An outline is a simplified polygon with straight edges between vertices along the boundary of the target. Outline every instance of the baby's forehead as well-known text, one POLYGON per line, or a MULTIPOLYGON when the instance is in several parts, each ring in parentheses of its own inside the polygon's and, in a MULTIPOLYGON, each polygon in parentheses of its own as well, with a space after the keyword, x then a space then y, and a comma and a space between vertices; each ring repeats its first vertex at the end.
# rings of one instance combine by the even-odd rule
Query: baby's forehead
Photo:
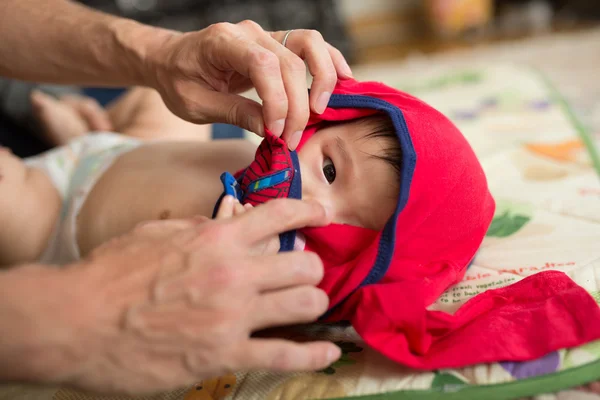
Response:
POLYGON ((360 118, 346 121, 332 122, 328 121, 321 124, 317 131, 332 135, 343 135, 342 140, 351 137, 352 139, 371 138, 377 139, 381 136, 373 134, 385 130, 393 134, 393 125, 387 116, 378 114, 374 116, 360 118))

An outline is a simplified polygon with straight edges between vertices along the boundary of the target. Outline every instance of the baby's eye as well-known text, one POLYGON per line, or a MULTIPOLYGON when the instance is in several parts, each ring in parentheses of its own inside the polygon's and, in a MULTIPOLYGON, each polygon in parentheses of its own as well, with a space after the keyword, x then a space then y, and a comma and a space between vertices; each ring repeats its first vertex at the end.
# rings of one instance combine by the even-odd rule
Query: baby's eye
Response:
POLYGON ((335 181, 336 175, 336 171, 335 167, 332 162, 328 157, 324 161, 323 168, 323 172, 325 177, 329 184, 331 184, 335 181))

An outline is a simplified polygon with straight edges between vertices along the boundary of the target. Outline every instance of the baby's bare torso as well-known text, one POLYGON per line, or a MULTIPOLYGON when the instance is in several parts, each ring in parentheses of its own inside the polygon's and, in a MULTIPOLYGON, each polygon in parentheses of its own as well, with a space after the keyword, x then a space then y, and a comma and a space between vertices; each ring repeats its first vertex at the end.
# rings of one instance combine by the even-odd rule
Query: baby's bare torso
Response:
POLYGON ((107 240, 130 231, 140 222, 159 219, 187 218, 197 215, 211 217, 215 203, 223 189, 219 177, 222 172, 227 171, 232 173, 249 165, 253 160, 256 146, 245 140, 225 140, 209 142, 159 142, 145 145, 120 156, 114 163, 99 179, 89 194, 82 208, 77 221, 77 239, 82 256, 107 240))

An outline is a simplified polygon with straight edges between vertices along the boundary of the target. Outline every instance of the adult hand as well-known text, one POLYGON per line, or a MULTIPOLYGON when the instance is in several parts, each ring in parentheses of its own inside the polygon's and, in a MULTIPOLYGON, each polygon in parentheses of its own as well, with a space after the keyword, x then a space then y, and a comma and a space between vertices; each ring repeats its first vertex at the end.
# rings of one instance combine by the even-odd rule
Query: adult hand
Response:
MULTIPOLYGON (((248 203, 243 205, 231 195, 227 195, 222 200, 219 208, 215 217, 217 219, 225 219, 245 213, 253 208, 252 204, 248 203)), ((261 244, 257 243, 254 247, 252 255, 273 254, 277 253, 280 249, 280 240, 278 234, 274 234, 270 237, 265 237, 261 244)))
POLYGON ((291 149, 295 149, 309 118, 309 109, 319 114, 324 111, 337 80, 351 77, 351 70, 339 51, 324 41, 321 34, 313 30, 294 30, 287 38, 286 47, 281 44, 286 32, 266 32, 257 24, 251 21, 245 21, 237 24, 219 23, 200 31, 182 34, 174 34, 148 53, 150 83, 159 91, 170 110, 182 118, 198 123, 221 122, 237 125, 263 136, 265 124, 274 135, 282 135, 291 149), (236 94, 251 88, 255 87, 264 105, 236 94), (305 59, 310 73, 314 77, 309 98, 307 90, 305 59))
POLYGON ((328 301, 326 294, 314 286, 322 279, 323 270, 319 257, 312 253, 296 252, 261 254, 265 241, 280 232, 305 226, 317 226, 329 223, 331 218, 319 204, 286 199, 273 201, 225 219, 204 221, 173 220, 144 223, 132 232, 102 245, 81 263, 62 271, 61 284, 73 289, 53 299, 53 303, 62 302, 60 317, 48 321, 53 328, 44 333, 45 342, 61 344, 37 361, 36 374, 46 381, 73 385, 90 390, 139 393, 171 389, 209 377, 242 370, 271 370, 276 371, 313 370, 325 367, 340 356, 339 348, 328 342, 299 343, 278 339, 251 338, 252 332, 269 327, 313 321, 327 309, 328 301), (43 364, 54 359, 54 364, 43 364))

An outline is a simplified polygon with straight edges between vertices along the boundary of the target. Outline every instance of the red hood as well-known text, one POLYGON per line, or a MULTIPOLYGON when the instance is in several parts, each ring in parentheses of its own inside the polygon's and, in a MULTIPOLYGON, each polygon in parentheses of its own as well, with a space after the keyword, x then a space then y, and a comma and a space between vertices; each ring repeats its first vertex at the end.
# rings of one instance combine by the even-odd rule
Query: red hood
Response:
MULTIPOLYGON (((316 133, 321 121, 347 121, 378 113, 387 113, 395 126, 403 155, 400 191, 396 211, 381 232, 339 224, 302 230, 306 240, 306 250, 316 251, 325 263, 325 274, 320 286, 330 297, 330 309, 322 320, 329 321, 348 320, 367 343, 391 359, 415 368, 434 369, 503 360, 527 360, 557 349, 571 346, 600 337, 600 311, 591 297, 562 273, 550 272, 537 274, 509 287, 485 292, 469 301, 454 315, 426 310, 448 287, 460 281, 478 249, 492 220, 495 207, 483 170, 472 149, 455 125, 439 112, 415 97, 379 83, 345 80, 338 83, 323 115, 312 114, 298 149, 316 133), (580 318, 585 328, 574 323, 580 318), (514 316, 519 324, 509 322, 514 316)), ((244 192, 241 201, 257 204, 274 197, 299 197, 301 177, 295 152, 289 152, 284 142, 268 133, 257 152, 256 161, 247 169, 235 175, 244 192), (263 191, 249 193, 251 186, 263 191)), ((282 250, 291 250, 295 233, 282 234, 282 250)))
MULTIPOLYGON (((306 249, 316 251, 325 262, 326 270, 321 286, 329 295, 334 307, 360 286, 372 283, 423 280, 432 280, 430 290, 414 294, 411 301, 428 305, 435 301, 444 290, 461 279, 482 241, 493 217, 495 206, 482 168, 471 147, 453 123, 441 113, 415 97, 379 83, 345 80, 338 83, 329 106, 322 115, 312 115, 298 149, 316 133, 320 121, 345 121, 383 112, 390 116, 398 134, 404 159, 399 197, 396 211, 382 232, 373 232, 366 229, 340 225, 304 230, 307 241, 306 249)), ((328 319, 340 319, 344 316, 333 310, 328 319)))

